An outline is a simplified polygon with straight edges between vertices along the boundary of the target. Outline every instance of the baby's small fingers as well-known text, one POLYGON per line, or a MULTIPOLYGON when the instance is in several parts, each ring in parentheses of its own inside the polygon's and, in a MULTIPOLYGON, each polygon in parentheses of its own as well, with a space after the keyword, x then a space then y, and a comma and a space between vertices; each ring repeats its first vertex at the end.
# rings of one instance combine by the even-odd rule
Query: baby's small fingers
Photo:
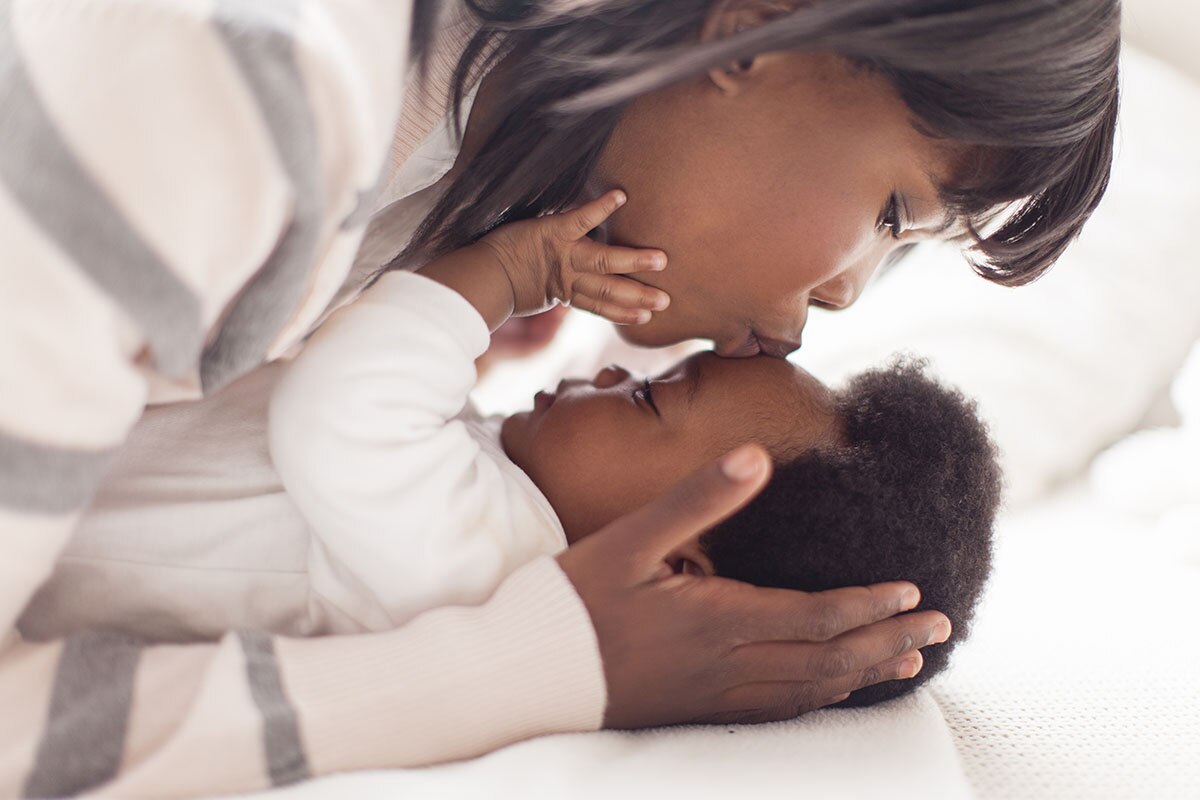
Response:
POLYGON ((665 269, 667 262, 666 254, 659 250, 651 249, 640 249, 607 245, 589 240, 581 240, 572 247, 570 258, 571 266, 576 272, 604 274, 624 274, 640 272, 659 271, 665 269))
POLYGON ((563 234, 571 239, 579 239, 598 226, 627 201, 627 197, 622 190, 611 190, 573 210, 556 215, 561 221, 563 234))
POLYGON ((606 319, 614 323, 624 325, 633 325, 644 324, 652 319, 652 312, 645 309, 630 308, 601 300, 587 295, 576 294, 570 302, 573 307, 583 309, 606 319))
POLYGON ((654 311, 661 311, 670 305, 670 296, 661 290, 624 277, 589 274, 583 274, 576 277, 571 285, 572 293, 572 304, 578 306, 581 296, 589 297, 600 302, 635 310, 644 309, 654 311))

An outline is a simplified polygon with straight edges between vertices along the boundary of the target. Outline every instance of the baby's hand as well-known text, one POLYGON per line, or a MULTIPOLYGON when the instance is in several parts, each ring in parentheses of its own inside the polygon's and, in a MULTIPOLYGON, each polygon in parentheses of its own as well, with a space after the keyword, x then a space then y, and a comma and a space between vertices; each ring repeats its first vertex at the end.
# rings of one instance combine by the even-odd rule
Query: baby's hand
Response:
POLYGON ((652 311, 665 309, 670 302, 667 293, 624 276, 632 273, 663 270, 667 263, 663 251, 609 246, 587 238, 586 234, 599 225, 627 200, 621 190, 614 190, 573 210, 509 224, 496 229, 479 240, 492 250, 505 271, 512 286, 515 315, 528 315, 547 309, 557 301, 586 310, 619 324, 638 324, 650 321, 652 311))

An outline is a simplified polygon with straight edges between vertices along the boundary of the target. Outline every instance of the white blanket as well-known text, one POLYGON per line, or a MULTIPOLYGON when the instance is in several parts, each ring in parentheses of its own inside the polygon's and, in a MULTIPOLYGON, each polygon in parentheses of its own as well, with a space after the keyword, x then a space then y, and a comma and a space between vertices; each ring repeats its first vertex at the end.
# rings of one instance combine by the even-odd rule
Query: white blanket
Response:
POLYGON ((979 612, 973 637, 958 649, 952 669, 912 696, 869 709, 822 711, 791 722, 752 726, 687 727, 558 736, 525 742, 476 760, 418 770, 381 771, 331 777, 259 796, 280 800, 328 798, 569 798, 676 797, 701 800, 776 794, 812 798, 960 798, 1037 800, 1200 797, 1200 694, 1194 674, 1200 651, 1195 621, 1200 608, 1200 528, 1189 531, 1190 556, 1180 557, 1177 540, 1156 539, 1154 519, 1115 511, 1102 494, 1081 481, 1004 518, 999 526, 995 576, 979 612))
POLYGON ((556 736, 525 742, 473 761, 415 770, 396 770, 336 776, 261 795, 276 800, 314 800, 318 798, 520 798, 524 800, 613 800, 617 798, 683 797, 693 800, 728 800, 735 797, 786 796, 813 798, 964 798, 972 796, 961 769, 949 729, 930 693, 924 690, 873 709, 821 711, 795 721, 749 726, 690 726, 635 732, 611 732, 556 736))
POLYGON ((960 651, 954 668, 931 690, 955 735, 967 775, 981 800, 1012 798, 1200 798, 1200 696, 1195 667, 1200 659, 1196 620, 1200 607, 1200 526, 1189 530, 1190 557, 1182 556, 1176 542, 1157 537, 1153 519, 1117 512, 1100 492, 1080 483, 1006 519, 1001 528, 994 580, 977 619, 974 638, 960 651))

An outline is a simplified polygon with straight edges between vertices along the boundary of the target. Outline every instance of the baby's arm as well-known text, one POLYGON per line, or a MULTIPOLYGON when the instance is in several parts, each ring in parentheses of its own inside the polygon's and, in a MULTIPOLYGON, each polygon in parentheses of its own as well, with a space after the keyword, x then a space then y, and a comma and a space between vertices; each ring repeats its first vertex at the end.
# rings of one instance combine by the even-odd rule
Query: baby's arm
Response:
POLYGON ((625 194, 615 189, 574 210, 500 226, 474 244, 452 252, 427 264, 420 273, 456 291, 480 313, 491 332, 512 316, 523 316, 546 310, 558 302, 581 308, 620 324, 648 323, 653 311, 665 309, 670 301, 666 293, 631 279, 626 274, 663 270, 667 259, 662 251, 609 246, 590 239, 586 236, 625 203, 625 194))
POLYGON ((570 281, 575 273, 610 280, 630 279, 582 272, 594 254, 609 250, 616 269, 631 261, 620 249, 555 239, 564 222, 587 209, 519 224, 523 229, 489 233, 489 243, 462 249, 430 263, 421 274, 387 273, 355 302, 333 313, 284 372, 272 398, 269 423, 271 455, 286 490, 309 524, 313 537, 308 566, 315 604, 328 604, 366 629, 383 629, 402 623, 412 612, 435 605, 472 604, 483 601, 500 579, 534 554, 550 550, 544 531, 516 530, 504 524, 511 495, 506 474, 476 442, 465 424, 457 419, 475 382, 474 360, 488 348, 488 333, 515 309, 526 312, 551 294, 539 276, 554 269, 570 281), (523 249, 541 248, 520 273, 506 260, 523 249), (537 279, 543 283, 541 294, 529 289, 537 279))
POLYGON ((488 331, 478 313, 456 293, 416 273, 387 273, 357 300, 332 314, 283 372, 270 402, 269 451, 284 488, 307 522, 312 536, 307 566, 315 605, 334 608, 333 618, 348 617, 363 629, 381 630, 403 623, 413 610, 482 599, 446 593, 453 587, 461 589, 468 579, 452 571, 470 564, 472 578, 504 568, 507 541, 493 541, 496 532, 472 529, 464 523, 495 497, 497 473, 458 416, 476 379, 473 362, 488 346, 488 331))

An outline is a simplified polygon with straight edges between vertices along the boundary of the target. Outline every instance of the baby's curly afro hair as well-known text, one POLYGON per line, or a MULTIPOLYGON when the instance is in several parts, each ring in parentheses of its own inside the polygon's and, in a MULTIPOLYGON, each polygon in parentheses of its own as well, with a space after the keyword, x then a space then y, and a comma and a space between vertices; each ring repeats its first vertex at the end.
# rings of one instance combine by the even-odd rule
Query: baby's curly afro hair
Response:
POLYGON ((896 358, 887 367, 859 374, 836 397, 836 409, 845 431, 841 444, 809 450, 790 462, 778 465, 766 489, 747 507, 703 536, 701 543, 717 574, 757 585, 815 591, 894 580, 911 580, 922 590, 921 608, 940 610, 950 618, 955 632, 948 642, 923 648, 924 668, 915 679, 886 682, 857 690, 841 706, 866 706, 910 692, 948 666, 950 651, 969 634, 972 615, 990 572, 993 522, 1001 496, 1001 480, 994 447, 972 401, 926 376, 924 361, 896 358))

